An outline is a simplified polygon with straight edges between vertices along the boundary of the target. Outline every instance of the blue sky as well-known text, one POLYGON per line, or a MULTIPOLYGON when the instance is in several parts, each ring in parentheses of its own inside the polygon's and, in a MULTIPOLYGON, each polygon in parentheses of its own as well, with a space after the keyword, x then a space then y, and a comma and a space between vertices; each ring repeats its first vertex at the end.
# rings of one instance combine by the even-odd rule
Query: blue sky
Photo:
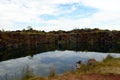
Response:
POLYGON ((78 3, 75 3, 71 4, 61 4, 57 6, 57 9, 61 12, 57 15, 53 15, 45 14, 40 16, 40 18, 41 18, 45 20, 57 20, 62 17, 63 18, 65 18, 74 20, 82 18, 86 18, 92 15, 96 12, 99 11, 98 9, 86 6, 83 5, 78 3))
POLYGON ((32 28, 40 30, 50 31, 53 30, 71 30, 77 28, 81 29, 82 28, 96 28, 105 29, 116 30, 120 30, 120 8, 120 1, 118 0, 106 0, 102 1, 100 0, 51 0, 53 1, 49 0, 0 0, 0 29, 11 30, 21 30, 24 28, 26 29, 27 26, 32 26, 32 28))

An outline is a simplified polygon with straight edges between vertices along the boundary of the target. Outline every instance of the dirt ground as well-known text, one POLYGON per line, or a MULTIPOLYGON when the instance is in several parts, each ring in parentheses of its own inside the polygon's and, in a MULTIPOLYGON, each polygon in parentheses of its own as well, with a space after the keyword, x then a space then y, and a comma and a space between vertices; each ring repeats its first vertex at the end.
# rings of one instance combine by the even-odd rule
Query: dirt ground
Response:
POLYGON ((120 73, 119 75, 111 74, 106 75, 100 74, 85 74, 87 75, 82 75, 80 80, 120 80, 120 73))

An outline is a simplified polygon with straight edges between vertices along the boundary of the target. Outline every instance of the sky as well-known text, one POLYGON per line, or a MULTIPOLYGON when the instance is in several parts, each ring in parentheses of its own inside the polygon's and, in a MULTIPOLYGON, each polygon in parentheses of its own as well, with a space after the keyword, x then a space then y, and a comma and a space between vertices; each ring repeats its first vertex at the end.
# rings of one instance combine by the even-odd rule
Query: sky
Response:
POLYGON ((5 30, 18 30, 27 29, 28 26, 30 26, 34 29, 41 30, 50 31, 55 30, 64 30, 66 31, 74 29, 89 28, 96 28, 114 30, 120 30, 120 0, 0 0, 0 30, 4 29, 5 30))

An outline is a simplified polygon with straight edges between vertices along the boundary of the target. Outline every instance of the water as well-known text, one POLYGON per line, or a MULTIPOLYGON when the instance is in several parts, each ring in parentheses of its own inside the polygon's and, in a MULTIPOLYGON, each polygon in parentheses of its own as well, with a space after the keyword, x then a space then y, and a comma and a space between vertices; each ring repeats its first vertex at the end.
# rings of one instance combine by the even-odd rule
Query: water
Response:
POLYGON ((37 54, 31 57, 32 56, 20 57, 22 58, 13 59, 5 61, 0 62, 0 80, 14 80, 14 79, 22 77, 24 73, 26 67, 29 66, 29 68, 35 75, 42 76, 48 76, 51 68, 55 70, 57 74, 60 74, 67 71, 74 70, 75 70, 76 66, 76 62, 80 60, 84 63, 86 63, 87 60, 93 58, 97 60, 97 61, 101 61, 109 54, 115 57, 120 57, 120 54, 114 53, 106 53, 90 52, 84 52, 78 51, 80 52, 72 51, 67 51, 69 50, 63 51, 59 51, 55 50, 57 51, 44 52, 44 53, 37 54))

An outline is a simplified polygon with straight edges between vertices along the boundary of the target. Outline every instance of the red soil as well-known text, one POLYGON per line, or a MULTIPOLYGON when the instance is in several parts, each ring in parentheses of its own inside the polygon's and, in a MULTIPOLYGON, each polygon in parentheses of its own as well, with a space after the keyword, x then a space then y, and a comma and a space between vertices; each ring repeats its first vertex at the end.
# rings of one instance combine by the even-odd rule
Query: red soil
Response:
POLYGON ((118 75, 110 74, 106 75, 98 74, 85 74, 87 75, 82 75, 80 80, 120 80, 120 74, 118 75))

